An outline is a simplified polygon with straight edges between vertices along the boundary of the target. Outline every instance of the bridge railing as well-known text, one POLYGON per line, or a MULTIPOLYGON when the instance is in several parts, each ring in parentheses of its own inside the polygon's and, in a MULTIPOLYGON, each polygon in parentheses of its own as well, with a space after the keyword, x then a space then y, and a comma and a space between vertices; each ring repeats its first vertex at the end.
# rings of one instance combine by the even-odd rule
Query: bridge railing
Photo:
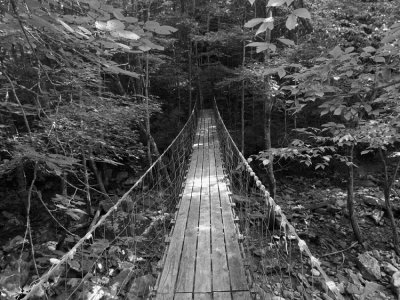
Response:
POLYGON ((236 206, 235 212, 239 218, 239 226, 244 238, 244 254, 247 260, 258 256, 258 261, 252 261, 250 269, 254 282, 263 282, 262 286, 255 284, 252 290, 269 299, 278 294, 284 298, 293 295, 295 299, 312 299, 316 296, 321 297, 325 294, 334 299, 343 299, 334 281, 331 280, 323 269, 320 262, 311 252, 305 241, 300 238, 294 226, 290 223, 280 207, 270 196, 268 191, 242 154, 233 140, 222 119, 215 100, 215 109, 221 153, 224 163, 224 167, 229 183, 232 194, 232 199, 236 206))
POLYGON ((117 299, 122 295, 124 299, 129 296, 130 284, 134 278, 147 275, 153 273, 165 250, 159 245, 164 245, 164 239, 170 230, 171 224, 179 196, 182 190, 195 136, 197 123, 197 110, 195 106, 187 122, 177 136, 164 152, 122 197, 115 199, 108 198, 101 203, 104 213, 98 221, 83 237, 67 236, 67 240, 73 247, 60 258, 50 255, 48 258, 52 265, 41 277, 31 283, 30 289, 22 299, 117 299), (152 254, 144 258, 145 253, 152 254))

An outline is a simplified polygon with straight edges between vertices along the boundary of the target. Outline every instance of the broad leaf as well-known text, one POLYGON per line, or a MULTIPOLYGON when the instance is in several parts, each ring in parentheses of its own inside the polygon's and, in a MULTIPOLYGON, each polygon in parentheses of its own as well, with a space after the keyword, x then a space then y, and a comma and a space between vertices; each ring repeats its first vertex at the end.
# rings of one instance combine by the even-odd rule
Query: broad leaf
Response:
POLYGON ((107 21, 106 30, 109 31, 122 30, 126 27, 125 26, 121 21, 117 20, 109 20, 111 21, 107 21))
MULTIPOLYGON (((143 39, 144 45, 150 48, 151 49, 153 49, 163 51, 164 49, 164 47, 156 44, 147 39, 143 39)), ((147 50, 143 50, 143 49, 139 47, 142 51, 146 51, 147 50)))
POLYGON ((168 35, 177 31, 177 29, 171 26, 165 25, 161 25, 163 26, 156 27, 154 28, 154 32, 158 34, 164 35, 168 35))
POLYGON ((369 53, 376 52, 376 49, 375 48, 371 46, 368 46, 362 49, 364 52, 365 52, 369 53))
POLYGON ((335 58, 337 58, 343 54, 343 52, 339 46, 337 46, 328 53, 335 58))
POLYGON ((286 27, 287 29, 292 30, 297 26, 297 16, 293 14, 290 14, 286 21, 286 27))
POLYGON ((333 114, 336 115, 341 115, 343 108, 344 107, 340 106, 336 108, 333 114))
POLYGON ((105 31, 107 27, 107 23, 105 22, 100 21, 96 21, 95 23, 95 27, 99 30, 105 31))
POLYGON ((245 23, 244 26, 246 28, 251 28, 263 22, 264 22, 265 19, 263 18, 256 18, 252 19, 245 23))
POLYGON ((273 44, 272 44, 265 42, 253 42, 245 46, 248 47, 256 47, 256 52, 259 53, 268 49, 274 52, 276 51, 276 46, 273 44))
POLYGON ((280 78, 284 78, 282 77, 286 76, 286 72, 283 68, 279 68, 278 71, 278 75, 280 78))
POLYGON ((157 28, 161 26, 160 25, 158 22, 154 21, 147 21, 144 25, 144 27, 143 28, 150 31, 154 31, 156 27, 157 28))
POLYGON ((124 30, 116 30, 111 32, 111 36, 119 38, 123 38, 133 40, 137 40, 141 37, 140 36, 133 32, 124 30))
POLYGON ((269 0, 269 1, 267 5, 269 7, 276 7, 281 6, 286 3, 286 0, 269 0))
POLYGON ((138 21, 138 19, 134 17, 125 17, 124 21, 132 24, 133 23, 137 23, 138 21))
POLYGON ((123 20, 121 21, 125 20, 125 16, 121 14, 122 9, 116 9, 112 12, 113 14, 118 20, 123 20))
POLYGON ((311 15, 309 11, 307 9, 303 8, 301 8, 294 10, 293 13, 295 15, 298 17, 306 18, 307 19, 311 19, 311 15))
POLYGON ((274 26, 275 25, 271 22, 263 22, 257 31, 255 35, 257 36, 257 35, 266 31, 267 29, 272 30, 273 30, 274 26))
POLYGON ((295 42, 292 40, 284 38, 278 38, 278 42, 279 41, 284 44, 288 46, 295 46, 295 42))
POLYGON ((386 61, 384 57, 380 56, 376 56, 374 59, 375 62, 380 63, 386 63, 386 61))

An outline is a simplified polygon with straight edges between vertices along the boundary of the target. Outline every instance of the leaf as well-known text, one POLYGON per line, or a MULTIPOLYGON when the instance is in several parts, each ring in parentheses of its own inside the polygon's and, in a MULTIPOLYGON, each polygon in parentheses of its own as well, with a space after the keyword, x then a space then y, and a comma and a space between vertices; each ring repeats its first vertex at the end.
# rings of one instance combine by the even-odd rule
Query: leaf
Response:
POLYGON ((340 47, 341 46, 337 46, 328 53, 335 58, 337 58, 343 54, 343 52, 340 47))
POLYGON ((68 31, 72 33, 76 32, 75 31, 75 30, 63 21, 61 19, 57 18, 57 21, 68 31))
POLYGON ((380 63, 386 63, 386 61, 384 57, 380 56, 376 56, 374 59, 375 62, 380 63))
POLYGON ((255 35, 256 36, 261 33, 265 32, 267 29, 272 30, 274 26, 272 22, 263 22, 257 31, 255 35))
POLYGON ((156 29, 154 28, 160 27, 160 24, 158 22, 154 21, 148 21, 144 24, 143 28, 150 31, 154 31, 156 29))
POLYGON ((364 52, 365 52, 369 53, 376 52, 376 49, 375 48, 371 46, 368 46, 362 49, 364 52))
POLYGON ((91 246, 91 250, 96 254, 100 254, 110 246, 110 243, 105 239, 98 239, 100 240, 95 240, 95 241, 91 246))
POLYGON ((352 52, 356 49, 353 47, 349 47, 345 49, 345 53, 347 54, 352 52))
POLYGON ((142 40, 147 47, 151 47, 149 48, 152 49, 163 51, 164 49, 164 47, 154 43, 147 39, 142 39, 142 40))
POLYGON ((297 26, 297 16, 293 14, 290 14, 286 21, 286 27, 287 29, 292 30, 297 26))
POLYGON ((106 30, 109 31, 122 30, 126 27, 125 26, 121 21, 117 20, 109 20, 108 22, 107 20, 106 30))
POLYGON ((256 0, 248 0, 251 5, 253 5, 255 1, 256 0))
POLYGON ((343 108, 344 107, 340 106, 336 108, 333 114, 336 115, 340 115, 342 112, 343 108))
POLYGON ((130 24, 136 23, 138 22, 138 18, 132 17, 125 17, 124 20, 125 22, 132 23, 130 24))
POLYGON ((321 111, 320 116, 321 116, 325 115, 329 113, 329 109, 323 109, 325 110, 321 111))
POLYGON ((270 163, 270 160, 268 159, 266 159, 262 161, 263 165, 266 166, 270 163))
POLYGON ((49 260, 51 264, 55 265, 59 263, 61 261, 59 259, 55 258, 50 258, 49 260))
POLYGON ((282 77, 286 76, 286 72, 283 68, 279 68, 278 71, 278 75, 280 78, 284 78, 282 77))
POLYGON ((281 6, 286 3, 286 0, 269 0, 268 5, 267 3, 267 7, 276 7, 281 6))
POLYGON ((82 214, 88 214, 86 212, 80 209, 74 208, 75 209, 70 209, 70 211, 82 214))
POLYGON ((244 26, 246 28, 251 28, 263 22, 264 22, 265 19, 263 18, 256 18, 252 19, 245 23, 244 26))
POLYGON ((165 25, 161 25, 163 26, 156 27, 154 28, 154 32, 158 34, 164 35, 168 35, 177 31, 177 29, 171 26, 165 25))
POLYGON ((67 210, 65 213, 70 216, 70 217, 76 221, 80 219, 81 217, 70 210, 67 210))
POLYGON ((79 29, 84 33, 88 35, 91 35, 92 34, 91 31, 90 31, 86 28, 82 26, 78 26, 79 29))
POLYGON ((95 27, 99 30, 105 31, 107 27, 107 23, 102 21, 96 21, 95 23, 95 27))
POLYGON ((116 74, 120 74, 129 76, 135 78, 139 79, 140 78, 139 74, 130 71, 124 70, 116 66, 112 66, 102 69, 106 72, 116 74))
POLYGON ((309 11, 307 9, 303 8, 299 8, 299 9, 294 10, 292 13, 298 17, 306 18, 307 19, 311 19, 311 15, 309 11))
POLYGON ((131 47, 127 45, 120 43, 115 43, 115 45, 119 46, 119 47, 127 50, 131 50, 131 47))
POLYGON ((138 47, 141 51, 145 52, 150 51, 152 48, 146 45, 141 45, 138 47))
POLYGON ((124 30, 116 30, 118 31, 113 31, 111 32, 111 36, 119 38, 123 38, 133 40, 137 40, 141 37, 133 32, 124 30))
POLYGON ((284 38, 278 38, 278 42, 279 41, 284 44, 288 46, 295 46, 295 42, 292 40, 284 38))
POLYGON ((268 49, 275 53, 276 49, 276 46, 273 44, 268 43, 264 42, 252 42, 245 46, 248 47, 256 47, 256 52, 259 53, 268 49))
POLYGON ((114 11, 112 12, 115 17, 120 20, 125 20, 125 16, 121 14, 122 9, 114 9, 116 10, 112 10, 114 11))
POLYGON ((368 149, 370 150, 365 150, 361 151, 361 153, 359 154, 363 155, 367 154, 373 151, 374 150, 368 149))

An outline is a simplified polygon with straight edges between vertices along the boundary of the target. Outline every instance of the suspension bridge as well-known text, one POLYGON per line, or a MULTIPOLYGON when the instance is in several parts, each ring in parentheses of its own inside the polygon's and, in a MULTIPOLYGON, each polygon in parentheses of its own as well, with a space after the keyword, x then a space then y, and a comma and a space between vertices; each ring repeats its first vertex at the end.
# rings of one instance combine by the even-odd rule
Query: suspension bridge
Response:
POLYGON ((280 208, 273 200, 264 186, 234 143, 215 105, 215 110, 194 110, 182 130, 166 150, 128 191, 117 201, 109 200, 109 209, 87 233, 62 257, 53 261, 52 267, 33 283, 23 299, 169 299, 174 300, 199 299, 246 299, 254 299, 257 293, 264 299, 275 296, 282 296, 283 290, 292 290, 295 299, 317 299, 325 294, 332 299, 342 299, 335 283, 326 275, 319 260, 313 256, 305 241, 301 239, 280 208), (150 271, 150 277, 156 278, 144 292, 143 287, 139 287, 137 279, 144 276, 145 264, 150 271), (262 251, 262 258, 250 267, 249 258, 255 246, 262 251), (151 251, 154 256, 145 258, 140 256, 151 251), (161 239, 165 241, 165 247, 159 248, 161 239), (317 270, 320 275, 315 277, 312 269, 317 270))

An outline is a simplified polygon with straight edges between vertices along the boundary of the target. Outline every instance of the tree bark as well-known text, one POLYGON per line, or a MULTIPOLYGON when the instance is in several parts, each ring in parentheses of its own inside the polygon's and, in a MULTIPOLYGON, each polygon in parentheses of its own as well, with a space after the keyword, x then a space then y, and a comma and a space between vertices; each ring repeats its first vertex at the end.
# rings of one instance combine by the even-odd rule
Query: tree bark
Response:
MULTIPOLYGON (((245 144, 245 140, 244 142, 245 136, 245 122, 244 118, 245 102, 245 81, 243 78, 242 82, 241 93, 241 151, 244 156, 245 144)), ((242 51, 243 55, 242 64, 242 69, 244 69, 245 65, 245 45, 245 40, 243 40, 242 51)))
POLYGON ((350 148, 349 153, 348 175, 348 179, 347 188, 348 192, 347 199, 347 206, 350 220, 356 240, 362 245, 363 241, 361 233, 358 224, 356 215, 354 213, 354 173, 353 158, 354 146, 353 144, 350 148))
MULTIPOLYGON (((148 52, 146 52, 145 73, 145 89, 146 109, 146 132, 149 137, 151 135, 150 128, 150 121, 149 100, 149 65, 148 52)), ((150 139, 147 139, 147 155, 149 167, 152 163, 151 150, 151 144, 150 139)))
MULTIPOLYGON (((268 158, 269 162, 266 166, 267 178, 271 197, 274 198, 276 194, 276 183, 273 166, 274 160, 273 155, 271 151, 272 147, 271 134, 272 110, 273 106, 273 100, 270 94, 269 79, 268 75, 265 78, 265 90, 264 113, 263 115, 264 119, 264 143, 265 149, 268 154, 268 158)), ((265 41, 270 43, 271 39, 271 30, 267 28, 266 33, 265 41)), ((268 62, 270 54, 269 55, 269 50, 266 50, 264 58, 266 64, 268 62)), ((267 8, 267 17, 272 17, 272 10, 269 8, 267 8)))
POLYGON ((384 184, 383 188, 384 192, 385 205, 389 220, 391 224, 392 229, 394 249, 397 255, 400 255, 399 241, 399 237, 397 229, 397 225, 394 217, 392 208, 390 200, 390 191, 393 183, 396 177, 398 169, 399 169, 400 161, 399 159, 397 163, 396 169, 393 175, 393 179, 391 180, 388 173, 389 172, 387 163, 386 156, 382 149, 379 149, 380 157, 383 164, 384 170, 384 184))
POLYGON ((188 115, 190 116, 192 109, 192 43, 193 42, 189 41, 189 54, 188 52, 189 58, 189 110, 188 115))

